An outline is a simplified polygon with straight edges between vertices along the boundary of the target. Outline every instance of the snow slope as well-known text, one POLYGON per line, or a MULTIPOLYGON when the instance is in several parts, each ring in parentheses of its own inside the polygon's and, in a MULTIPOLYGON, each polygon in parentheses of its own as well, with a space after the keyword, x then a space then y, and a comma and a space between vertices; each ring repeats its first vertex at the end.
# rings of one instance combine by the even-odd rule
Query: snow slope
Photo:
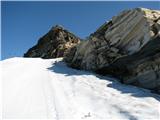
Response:
POLYGON ((158 120, 160 117, 159 113, 160 101, 160 95, 153 94, 146 90, 131 86, 123 85, 110 78, 98 76, 88 72, 76 70, 69 68, 59 59, 53 59, 45 60, 38 58, 12 58, 2 61, 1 62, 2 66, 3 94, 3 118, 44 118, 65 119, 91 119, 124 120, 150 120, 148 119, 158 120))

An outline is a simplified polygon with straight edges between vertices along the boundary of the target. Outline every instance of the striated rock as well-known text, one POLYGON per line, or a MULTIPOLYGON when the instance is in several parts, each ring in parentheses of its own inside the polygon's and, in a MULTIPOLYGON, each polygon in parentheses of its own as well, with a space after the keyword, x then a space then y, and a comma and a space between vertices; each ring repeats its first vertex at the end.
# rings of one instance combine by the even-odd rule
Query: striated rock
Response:
POLYGON ((99 73, 108 74, 115 76, 121 79, 125 83, 132 84, 146 88, 155 90, 160 90, 159 81, 159 47, 160 41, 159 37, 160 31, 160 11, 141 8, 138 8, 130 10, 126 10, 122 12, 117 16, 115 16, 108 22, 104 24, 94 33, 89 36, 88 40, 82 42, 73 48, 71 52, 66 55, 65 60, 69 66, 73 67, 73 68, 89 70, 95 71, 99 73))
POLYGON ((136 9, 124 11, 117 16, 113 17, 112 20, 102 25, 95 33, 91 34, 87 41, 80 42, 82 43, 77 46, 77 51, 76 51, 74 56, 72 56, 72 61, 68 62, 68 65, 74 67, 75 62, 79 60, 79 65, 75 65, 78 66, 75 68, 80 68, 89 70, 93 70, 103 66, 104 65, 112 63, 112 62, 121 57, 128 55, 130 55, 138 51, 149 41, 158 33, 160 25, 159 22, 160 12, 158 11, 141 8, 136 8, 136 9))
POLYGON ((112 75, 120 79, 122 83, 130 84, 153 90, 154 90, 160 93, 160 36, 157 36, 157 37, 147 43, 142 49, 135 53, 122 58, 118 59, 114 62, 113 63, 103 67, 100 69, 96 70, 97 73, 105 75, 108 74, 108 75, 112 75))
POLYGON ((48 33, 41 38, 40 39, 37 44, 38 45, 36 45, 28 50, 27 53, 24 54, 24 57, 35 57, 48 58, 52 58, 63 57, 66 51, 80 42, 80 39, 73 34, 66 30, 62 27, 58 25, 57 25, 51 29, 48 33))

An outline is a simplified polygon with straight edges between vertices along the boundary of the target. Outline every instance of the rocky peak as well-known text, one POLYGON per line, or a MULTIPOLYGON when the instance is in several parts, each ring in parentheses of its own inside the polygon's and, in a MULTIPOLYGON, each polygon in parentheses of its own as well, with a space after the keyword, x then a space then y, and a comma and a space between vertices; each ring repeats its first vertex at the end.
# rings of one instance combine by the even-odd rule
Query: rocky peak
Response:
POLYGON ((50 31, 41 38, 39 39, 38 43, 27 51, 28 52, 24 54, 24 57, 35 57, 48 58, 52 58, 63 57, 66 51, 72 47, 80 42, 80 39, 77 37, 72 33, 65 29, 60 25, 55 25, 57 26, 52 27, 50 31))
POLYGON ((56 25, 52 27, 51 30, 54 30, 52 31, 57 30, 64 30, 64 27, 61 25, 56 25))

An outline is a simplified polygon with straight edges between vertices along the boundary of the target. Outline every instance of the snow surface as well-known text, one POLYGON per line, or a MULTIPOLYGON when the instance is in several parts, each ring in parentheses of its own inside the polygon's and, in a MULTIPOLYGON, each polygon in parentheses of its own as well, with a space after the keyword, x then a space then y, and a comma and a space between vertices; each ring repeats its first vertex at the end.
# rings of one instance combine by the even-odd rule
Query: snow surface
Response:
POLYGON ((59 119, 96 119, 119 120, 156 120, 160 119, 159 106, 160 108, 160 96, 155 94, 151 93, 147 90, 131 86, 124 85, 119 83, 115 80, 111 78, 104 77, 88 72, 72 69, 66 66, 62 61, 62 59, 50 59, 46 60, 38 58, 12 58, 2 61, 1 62, 2 66, 3 94, 3 113, 3 118, 45 118, 43 119, 50 118, 58 120, 59 119))

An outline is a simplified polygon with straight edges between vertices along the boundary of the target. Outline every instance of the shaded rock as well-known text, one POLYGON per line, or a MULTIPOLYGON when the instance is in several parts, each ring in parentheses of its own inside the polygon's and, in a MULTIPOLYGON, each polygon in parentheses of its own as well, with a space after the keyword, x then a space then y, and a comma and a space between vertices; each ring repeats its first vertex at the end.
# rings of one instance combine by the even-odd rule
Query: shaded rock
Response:
POLYGON ((143 8, 134 8, 136 9, 126 10, 122 12, 118 15, 113 17, 110 21, 105 23, 95 32, 91 34, 87 40, 82 42, 76 46, 75 46, 73 51, 68 53, 65 59, 68 65, 74 68, 81 69, 89 70, 99 72, 97 73, 110 74, 116 76, 122 80, 122 82, 129 84, 133 84, 139 86, 150 89, 155 89, 159 90, 159 77, 157 77, 159 74, 159 44, 160 24, 160 11, 147 9, 143 8), (132 65, 126 65, 130 63, 132 65), (111 67, 115 65, 117 67, 111 67))
POLYGON ((154 90, 160 93, 160 38, 158 35, 157 37, 150 41, 139 51, 138 52, 131 55, 126 56, 116 60, 116 61, 111 64, 101 68, 101 69, 96 70, 97 73, 105 75, 112 75, 120 79, 122 83, 130 84, 153 90, 154 90))
POLYGON ((39 39, 38 44, 28 50, 27 53, 24 54, 24 57, 35 57, 48 58, 52 58, 63 57, 66 51, 80 42, 80 39, 73 34, 63 28, 62 26, 57 25, 51 29, 48 33, 41 38, 39 39))

